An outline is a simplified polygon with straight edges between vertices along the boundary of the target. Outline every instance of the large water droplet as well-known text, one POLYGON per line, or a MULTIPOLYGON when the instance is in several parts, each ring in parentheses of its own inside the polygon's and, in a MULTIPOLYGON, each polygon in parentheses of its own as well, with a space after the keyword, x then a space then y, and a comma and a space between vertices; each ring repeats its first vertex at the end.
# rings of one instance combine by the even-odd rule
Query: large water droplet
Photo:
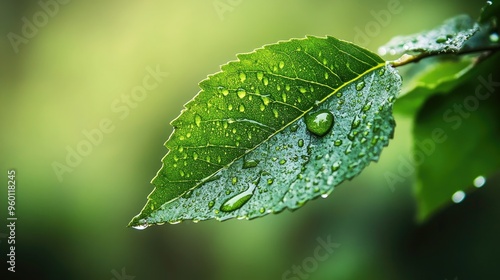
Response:
POLYGON ((455 192, 452 196, 452 200, 454 203, 458 203, 462 202, 465 198, 466 195, 465 192, 464 192, 460 190, 460 191, 455 192))
POLYGON ((323 109, 311 114, 305 116, 305 122, 308 130, 312 133, 318 136, 324 136, 330 131, 333 126, 334 122, 334 117, 332 113, 325 109, 323 109))
POLYGON ((498 42, 500 38, 499 39, 499 34, 495 32, 494 32, 489 35, 489 39, 492 43, 496 43, 498 42))
POLYGON ((243 165, 243 169, 252 168, 256 167, 259 163, 261 161, 257 160, 247 160, 245 161, 244 161, 243 165))
POLYGON ((147 228, 148 227, 150 226, 146 224, 142 225, 138 225, 134 226, 131 227, 137 230, 143 230, 147 228))
POLYGON ((221 211, 226 212, 231 212, 236 210, 240 208, 253 196, 253 192, 255 188, 255 184, 251 184, 251 185, 247 190, 232 197, 225 201, 220 208, 221 211))
POLYGON ((239 111, 242 112, 246 111, 245 110, 245 109, 244 105, 240 105, 239 107, 239 111))
POLYGON ((279 68, 282 69, 284 68, 285 64, 283 61, 280 61, 279 64, 279 68))
POLYGON ((486 178, 482 176, 479 176, 474 179, 473 184, 476 188, 480 188, 483 187, 486 182, 486 178))
POLYGON ((240 99, 244 98, 246 96, 246 92, 245 90, 240 88, 239 90, 238 88, 237 94, 240 99))

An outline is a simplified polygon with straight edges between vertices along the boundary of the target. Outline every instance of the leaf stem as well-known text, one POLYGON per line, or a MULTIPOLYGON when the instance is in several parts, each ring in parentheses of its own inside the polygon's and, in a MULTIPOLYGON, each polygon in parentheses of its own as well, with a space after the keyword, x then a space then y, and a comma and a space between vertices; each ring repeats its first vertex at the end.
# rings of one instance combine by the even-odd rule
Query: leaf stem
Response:
POLYGON ((489 45, 487 46, 481 46, 477 48, 462 50, 456 53, 443 52, 439 53, 423 53, 412 55, 404 54, 399 58, 393 61, 389 62, 392 67, 398 67, 406 65, 412 63, 416 63, 423 59, 430 57, 447 54, 463 55, 472 53, 489 52, 493 53, 500 50, 500 45, 489 45))

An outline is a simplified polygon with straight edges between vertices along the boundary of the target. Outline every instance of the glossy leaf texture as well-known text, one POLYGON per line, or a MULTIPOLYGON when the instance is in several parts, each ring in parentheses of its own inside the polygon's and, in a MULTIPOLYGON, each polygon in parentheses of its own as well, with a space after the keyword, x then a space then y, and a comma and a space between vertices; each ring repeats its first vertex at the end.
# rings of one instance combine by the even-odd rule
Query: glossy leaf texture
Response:
POLYGON ((409 53, 424 53, 428 54, 437 53, 457 53, 466 44, 467 40, 473 36, 479 29, 479 25, 469 15, 460 15, 445 21, 442 25, 430 30, 406 36, 398 36, 393 38, 386 44, 379 48, 379 54, 384 55, 388 54, 393 55, 409 53))
POLYGON ((326 197, 336 185, 359 174, 370 162, 377 159, 393 134, 392 105, 401 86, 400 76, 377 55, 353 44, 330 37, 308 37, 265 46, 250 53, 238 55, 238 60, 221 67, 221 71, 200 82, 201 91, 186 107, 178 118, 171 123, 175 129, 165 146, 170 150, 163 159, 163 166, 152 181, 155 188, 142 212, 128 225, 143 229, 151 224, 174 223, 184 220, 194 220, 244 218, 249 219, 281 211, 286 208, 297 209, 309 200, 321 196, 326 197))
POLYGON ((437 95, 429 98, 419 111, 414 126, 414 160, 413 165, 417 171, 416 195, 418 210, 418 220, 424 221, 445 206, 461 200, 460 195, 469 193, 481 187, 489 176, 500 173, 500 112, 497 107, 500 102, 500 76, 497 70, 500 59, 500 55, 496 54, 480 64, 469 72, 466 79, 462 79, 462 83, 446 95, 437 95))

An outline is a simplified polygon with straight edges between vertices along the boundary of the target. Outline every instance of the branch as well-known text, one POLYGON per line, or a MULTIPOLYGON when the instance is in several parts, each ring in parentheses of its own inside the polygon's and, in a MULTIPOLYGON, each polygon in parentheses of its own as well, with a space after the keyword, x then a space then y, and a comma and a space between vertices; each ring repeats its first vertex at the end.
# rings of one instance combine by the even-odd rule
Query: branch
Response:
POLYGON ((446 54, 463 55, 472 53, 489 52, 493 53, 500 50, 500 45, 491 45, 487 46, 481 46, 481 47, 464 50, 462 50, 456 53, 449 52, 433 53, 422 53, 414 55, 404 54, 396 60, 388 62, 394 67, 398 67, 406 65, 412 63, 416 63, 423 59, 430 57, 442 55, 446 54))

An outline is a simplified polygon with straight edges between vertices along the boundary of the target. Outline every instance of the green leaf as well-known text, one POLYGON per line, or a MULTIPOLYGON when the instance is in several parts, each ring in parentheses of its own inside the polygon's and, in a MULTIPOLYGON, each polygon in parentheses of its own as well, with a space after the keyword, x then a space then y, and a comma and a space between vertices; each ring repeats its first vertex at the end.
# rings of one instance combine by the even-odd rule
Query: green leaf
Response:
POLYGON ((479 30, 479 26, 469 15, 460 15, 447 20, 441 25, 431 30, 406 36, 398 36, 393 38, 386 44, 379 48, 379 53, 382 55, 390 54, 392 55, 410 53, 424 53, 428 54, 441 53, 456 53, 464 46, 468 39, 474 35, 479 30))
POLYGON ((308 37, 265 46, 250 53, 237 55, 239 60, 220 67, 222 71, 201 82, 201 91, 186 107, 178 118, 171 123, 175 129, 165 146, 170 150, 163 159, 163 166, 152 181, 155 187, 141 213, 128 224, 137 228, 144 228, 152 224, 173 223, 188 219, 196 221, 209 219, 252 218, 279 212, 286 208, 296 209, 307 201, 320 196, 326 197, 338 184, 357 175, 370 161, 377 160, 382 149, 393 135, 392 104, 402 84, 399 75, 378 56, 356 45, 330 37, 324 38, 308 37))
POLYGON ((486 177, 500 170, 500 112, 498 108, 500 97, 497 93, 500 88, 500 76, 497 69, 500 56, 497 54, 470 71, 466 80, 446 96, 438 95, 431 97, 419 111, 414 128, 415 139, 414 150, 415 165, 417 169, 417 178, 416 191, 418 207, 418 219, 422 221, 428 218, 434 213, 445 206, 452 203, 452 196, 457 192, 461 191, 467 193, 477 188, 473 187, 473 180, 480 176, 486 177))
POLYGON ((429 97, 438 94, 444 94, 449 92, 462 83, 467 74, 474 66, 477 57, 469 56, 463 56, 459 58, 448 59, 438 58, 429 58, 414 65, 411 65, 409 71, 401 72, 405 80, 402 90, 394 107, 394 111, 401 114, 414 115, 429 97))

